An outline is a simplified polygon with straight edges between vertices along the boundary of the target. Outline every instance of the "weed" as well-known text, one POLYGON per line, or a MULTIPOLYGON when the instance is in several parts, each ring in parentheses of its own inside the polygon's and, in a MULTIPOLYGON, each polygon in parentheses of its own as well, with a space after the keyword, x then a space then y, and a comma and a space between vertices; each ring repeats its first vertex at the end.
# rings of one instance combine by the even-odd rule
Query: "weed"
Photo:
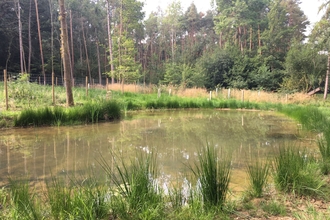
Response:
POLYGON ((286 208, 284 204, 279 202, 275 200, 271 200, 271 201, 263 203, 261 205, 262 210, 271 215, 279 216, 283 216, 286 215, 286 208))

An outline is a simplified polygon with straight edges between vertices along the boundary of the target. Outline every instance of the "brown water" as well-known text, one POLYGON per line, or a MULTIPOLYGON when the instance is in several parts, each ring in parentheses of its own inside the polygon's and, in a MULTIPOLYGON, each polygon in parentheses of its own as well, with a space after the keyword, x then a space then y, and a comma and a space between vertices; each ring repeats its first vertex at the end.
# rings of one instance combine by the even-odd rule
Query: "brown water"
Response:
POLYGON ((7 184, 8 177, 16 178, 29 176, 32 182, 42 182, 52 176, 80 176, 91 171, 96 175, 104 176, 104 172, 99 164, 102 157, 113 166, 113 151, 128 161, 136 156, 138 151, 144 153, 157 152, 157 160, 162 181, 168 183, 182 179, 190 173, 187 164, 196 160, 198 149, 208 144, 233 152, 231 187, 233 191, 242 191, 247 184, 245 169, 246 160, 251 154, 261 158, 265 158, 274 153, 277 147, 284 144, 289 145, 315 147, 315 143, 310 140, 313 135, 299 130, 296 122, 276 113, 251 111, 191 110, 189 111, 166 111, 139 113, 130 116, 125 120, 118 122, 68 127, 50 127, 2 130, 0 136, 0 187, 7 184))

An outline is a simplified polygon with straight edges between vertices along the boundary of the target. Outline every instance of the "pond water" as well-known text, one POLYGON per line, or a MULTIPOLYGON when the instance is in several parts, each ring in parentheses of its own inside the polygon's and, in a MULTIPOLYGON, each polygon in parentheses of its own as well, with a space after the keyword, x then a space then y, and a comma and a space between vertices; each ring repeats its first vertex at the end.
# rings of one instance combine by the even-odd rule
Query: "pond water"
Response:
POLYGON ((230 187, 232 191, 242 191, 248 185, 245 170, 246 162, 250 155, 266 159, 276 152, 276 148, 281 145, 307 146, 314 149, 313 134, 302 132, 296 122, 282 115, 272 112, 221 110, 187 110, 183 111, 162 111, 133 113, 124 120, 110 123, 65 127, 50 127, 2 130, 0 136, 0 188, 8 183, 8 177, 17 178, 29 176, 32 183, 42 182, 54 176, 78 176, 91 171, 96 175, 104 176, 104 172, 100 165, 101 157, 113 166, 113 152, 122 156, 126 162, 137 156, 138 152, 145 154, 156 151, 160 178, 165 182, 171 182, 181 180, 191 173, 186 165, 197 160, 197 152, 208 144, 232 152, 232 175, 230 187))

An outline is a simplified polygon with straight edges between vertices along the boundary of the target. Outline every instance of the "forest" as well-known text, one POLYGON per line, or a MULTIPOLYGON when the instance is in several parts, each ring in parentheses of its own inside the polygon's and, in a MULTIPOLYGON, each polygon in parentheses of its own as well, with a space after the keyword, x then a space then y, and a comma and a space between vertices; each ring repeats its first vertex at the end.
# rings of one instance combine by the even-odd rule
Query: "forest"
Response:
MULTIPOLYGON (((143 3, 136 0, 66 0, 65 4, 71 78, 76 80, 88 78, 102 84, 108 76, 111 83, 131 83, 159 85, 169 85, 184 88, 199 87, 211 90, 219 87, 271 91, 306 92, 319 87, 323 90, 326 85, 329 41, 329 14, 328 1, 323 6, 325 12, 322 18, 314 27, 309 36, 306 36, 306 29, 309 22, 301 8, 299 0, 215 0, 213 9, 203 13, 192 3, 185 12, 179 1, 174 1, 164 9, 158 9, 147 16, 143 11, 143 3)), ((63 64, 61 60, 61 32, 59 14, 59 3, 55 0, 0 0, 0 75, 5 68, 12 75, 20 73, 29 73, 32 81, 39 76, 44 84, 50 84, 52 72, 59 77, 63 76, 63 64)))

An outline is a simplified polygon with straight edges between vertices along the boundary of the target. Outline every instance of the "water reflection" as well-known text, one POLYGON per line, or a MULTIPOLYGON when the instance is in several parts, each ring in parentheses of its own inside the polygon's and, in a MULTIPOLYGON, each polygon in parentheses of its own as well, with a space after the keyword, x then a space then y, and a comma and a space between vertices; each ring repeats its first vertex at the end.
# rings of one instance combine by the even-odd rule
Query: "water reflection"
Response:
MULTIPOLYGON (((136 152, 147 153, 156 152, 162 184, 168 184, 172 181, 178 180, 182 181, 189 172, 187 165, 197 160, 198 149, 208 143, 222 149, 233 152, 233 172, 231 184, 233 190, 240 190, 246 181, 245 166, 248 155, 252 154, 261 158, 266 158, 270 154, 274 153, 273 149, 284 143, 289 144, 314 146, 313 142, 304 141, 295 122, 287 118, 274 113, 266 112, 234 111, 204 110, 192 110, 188 111, 173 111, 141 113, 132 115, 128 119, 119 122, 69 127, 56 127, 17 129, 6 130, 1 132, 0 139, 0 186, 6 185, 9 176, 14 177, 29 176, 32 181, 43 181, 52 175, 59 176, 79 176, 84 173, 93 171, 93 175, 105 176, 99 163, 103 157, 109 164, 114 165, 113 151, 115 155, 128 162, 136 156, 136 152)), ((313 134, 302 133, 304 136, 313 134)))

